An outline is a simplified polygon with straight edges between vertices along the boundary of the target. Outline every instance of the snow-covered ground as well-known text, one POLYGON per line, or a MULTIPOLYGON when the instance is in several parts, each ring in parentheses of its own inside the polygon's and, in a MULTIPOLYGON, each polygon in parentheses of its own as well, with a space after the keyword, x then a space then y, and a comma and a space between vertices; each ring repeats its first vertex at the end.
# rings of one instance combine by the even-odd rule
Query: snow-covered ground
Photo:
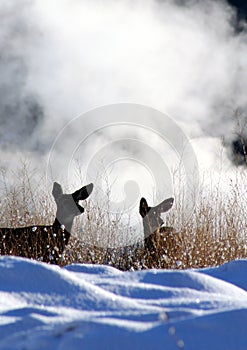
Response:
POLYGON ((217 268, 179 271, 163 270, 151 270, 131 272, 122 272, 110 267, 98 265, 72 265, 62 268, 15 257, 0 257, 0 350, 44 350, 118 349, 155 349, 172 349, 209 350, 218 349, 230 350, 247 349, 247 260, 234 261, 217 268))

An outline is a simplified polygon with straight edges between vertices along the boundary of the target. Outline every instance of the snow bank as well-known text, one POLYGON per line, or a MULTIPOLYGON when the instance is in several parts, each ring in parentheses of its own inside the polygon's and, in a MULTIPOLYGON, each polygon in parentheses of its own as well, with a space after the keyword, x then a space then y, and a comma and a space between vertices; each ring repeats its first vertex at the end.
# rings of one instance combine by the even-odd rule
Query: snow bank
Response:
POLYGON ((188 349, 192 350, 247 349, 247 334, 246 330, 247 318, 247 260, 234 261, 217 268, 198 270, 175 271, 167 270, 152 270, 132 272, 121 272, 109 266, 91 265, 72 265, 62 268, 15 257, 0 257, 0 350, 41 350, 118 349, 156 349, 188 349))

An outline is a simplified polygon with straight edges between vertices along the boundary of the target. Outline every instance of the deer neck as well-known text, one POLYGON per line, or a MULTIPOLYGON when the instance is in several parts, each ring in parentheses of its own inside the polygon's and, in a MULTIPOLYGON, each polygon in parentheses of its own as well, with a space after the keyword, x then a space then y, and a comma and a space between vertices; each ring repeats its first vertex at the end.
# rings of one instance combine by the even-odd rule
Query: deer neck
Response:
POLYGON ((52 226, 55 231, 61 229, 62 229, 67 233, 70 235, 70 232, 72 227, 73 221, 72 222, 70 221, 62 223, 61 224, 57 218, 55 218, 55 220, 52 226))

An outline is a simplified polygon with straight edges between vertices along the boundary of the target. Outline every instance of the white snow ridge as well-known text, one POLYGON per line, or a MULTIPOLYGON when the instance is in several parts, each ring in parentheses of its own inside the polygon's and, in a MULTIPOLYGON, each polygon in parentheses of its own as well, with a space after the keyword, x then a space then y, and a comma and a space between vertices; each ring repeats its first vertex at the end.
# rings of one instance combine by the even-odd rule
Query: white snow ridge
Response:
POLYGON ((76 264, 61 268, 21 258, 11 257, 0 257, 0 350, 77 350, 86 349, 90 350, 153 349, 227 350, 247 349, 247 334, 246 330, 247 318, 247 260, 233 261, 220 267, 198 270, 151 270, 131 272, 121 272, 114 268, 100 265, 82 265, 76 264))

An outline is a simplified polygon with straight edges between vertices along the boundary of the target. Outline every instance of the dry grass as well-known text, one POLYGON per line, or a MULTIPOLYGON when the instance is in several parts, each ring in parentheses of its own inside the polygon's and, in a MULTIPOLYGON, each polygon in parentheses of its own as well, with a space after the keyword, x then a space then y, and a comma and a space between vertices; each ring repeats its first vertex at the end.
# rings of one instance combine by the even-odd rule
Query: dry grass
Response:
POLYGON ((0 227, 19 227, 33 225, 48 225, 53 223, 55 215, 55 209, 56 207, 51 193, 51 189, 46 189, 45 180, 43 176, 39 176, 35 171, 30 169, 26 164, 23 164, 19 171, 11 174, 11 179, 8 173, 8 180, 6 179, 6 175, 4 171, 0 171, 0 227))
MULTIPOLYGON (((151 264, 144 253, 142 241, 135 245, 127 245, 120 248, 107 248, 100 247, 99 242, 102 236, 107 237, 107 246, 112 247, 114 239, 120 241, 124 238, 117 234, 124 231, 121 225, 121 218, 118 214, 114 219, 99 207, 88 201, 86 207, 86 212, 83 216, 84 231, 81 235, 79 223, 75 223, 75 231, 62 257, 61 265, 76 263, 109 264, 123 270, 132 270, 150 267, 183 269, 188 268, 197 268, 220 265, 231 260, 247 257, 246 232, 247 224, 243 194, 243 183, 247 180, 243 174, 231 184, 227 193, 215 190, 207 190, 206 196, 201 189, 198 195, 196 204, 189 218, 185 219, 182 205, 175 205, 167 217, 167 226, 180 227, 175 234, 180 236, 180 248, 175 255, 164 255, 158 264, 151 264)), ((37 179, 37 175, 25 166, 17 174, 13 174, 14 185, 8 185, 3 172, 1 176, 0 227, 14 227, 43 224, 48 225, 53 223, 55 211, 55 206, 52 197, 44 185, 44 179, 37 179)), ((130 229, 126 227, 129 236, 131 233, 130 229)))

